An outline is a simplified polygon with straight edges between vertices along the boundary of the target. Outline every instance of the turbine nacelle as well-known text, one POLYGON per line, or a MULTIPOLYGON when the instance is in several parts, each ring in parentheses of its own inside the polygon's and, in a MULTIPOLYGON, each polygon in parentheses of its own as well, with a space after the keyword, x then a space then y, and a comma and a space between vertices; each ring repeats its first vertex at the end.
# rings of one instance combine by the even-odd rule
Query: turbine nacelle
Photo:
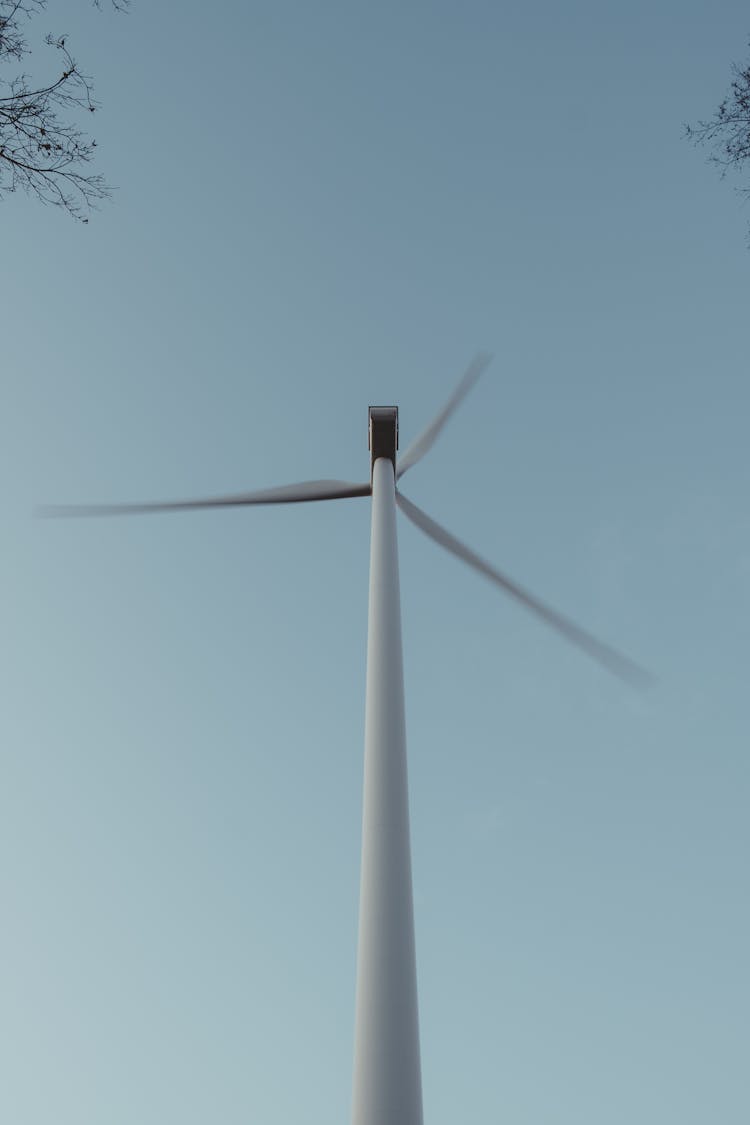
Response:
POLYGON ((380 458, 387 458, 392 462, 395 476, 396 470, 396 454, 398 447, 398 406, 369 406, 368 447, 371 454, 371 480, 376 460, 380 458))

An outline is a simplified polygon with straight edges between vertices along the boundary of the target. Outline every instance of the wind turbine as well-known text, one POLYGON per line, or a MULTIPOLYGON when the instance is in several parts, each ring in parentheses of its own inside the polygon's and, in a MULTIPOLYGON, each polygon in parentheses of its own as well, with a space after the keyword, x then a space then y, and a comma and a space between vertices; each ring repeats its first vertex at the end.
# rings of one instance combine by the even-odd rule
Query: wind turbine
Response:
POLYGON ((482 353, 475 358, 443 409, 402 455, 398 456, 398 407, 370 406, 369 415, 370 482, 320 480, 225 496, 150 503, 45 507, 39 513, 48 516, 101 516, 165 512, 175 510, 305 502, 372 496, 372 507, 366 688, 362 844, 356 993, 352 1124, 357 1125, 423 1125, 410 843, 405 718, 396 522, 396 507, 430 538, 474 568, 609 670, 636 687, 646 685, 649 676, 635 664, 536 598, 461 542, 403 495, 398 486, 401 476, 428 452, 441 430, 491 360, 482 353))

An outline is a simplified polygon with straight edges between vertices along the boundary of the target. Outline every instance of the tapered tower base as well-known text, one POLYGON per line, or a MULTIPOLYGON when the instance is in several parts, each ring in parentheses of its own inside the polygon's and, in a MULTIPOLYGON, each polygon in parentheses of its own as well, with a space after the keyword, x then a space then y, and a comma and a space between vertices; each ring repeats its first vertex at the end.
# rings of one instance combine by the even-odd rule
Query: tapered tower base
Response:
POLYGON ((373 468, 371 559, 369 606, 362 851, 354 1063, 353 1125, 423 1125, 410 846, 400 607, 397 547, 394 465, 389 457, 376 458, 373 468))

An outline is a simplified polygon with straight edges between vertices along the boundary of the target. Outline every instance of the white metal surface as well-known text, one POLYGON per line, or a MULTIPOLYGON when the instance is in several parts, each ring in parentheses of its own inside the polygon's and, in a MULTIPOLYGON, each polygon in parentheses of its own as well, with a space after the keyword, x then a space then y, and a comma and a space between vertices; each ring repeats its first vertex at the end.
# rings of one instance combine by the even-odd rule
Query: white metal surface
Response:
POLYGON ((374 464, 373 475, 362 845, 352 1125, 423 1125, 410 845, 394 470, 392 462, 380 457, 374 464))

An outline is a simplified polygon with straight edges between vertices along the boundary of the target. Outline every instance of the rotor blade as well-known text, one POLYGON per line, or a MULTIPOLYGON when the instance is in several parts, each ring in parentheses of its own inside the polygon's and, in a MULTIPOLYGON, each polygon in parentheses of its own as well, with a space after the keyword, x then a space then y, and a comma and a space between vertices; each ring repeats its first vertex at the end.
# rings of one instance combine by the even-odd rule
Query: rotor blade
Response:
POLYGON ((396 499, 399 506, 406 516, 430 538, 474 568, 521 603, 611 672, 635 687, 645 688, 653 682, 649 673, 539 600, 479 556, 397 491, 396 499))
POLYGON ((395 478, 399 478, 428 452, 446 423, 463 399, 472 388, 491 361, 492 355, 488 353, 479 353, 472 362, 452 395, 442 410, 430 424, 410 445, 398 460, 395 478))
POLYGON ((371 485, 367 483, 356 484, 342 481, 328 480, 319 480, 243 493, 199 499, 138 503, 81 505, 50 505, 38 509, 37 514, 44 517, 89 517, 152 513, 176 510, 306 502, 365 496, 371 494, 371 485))

